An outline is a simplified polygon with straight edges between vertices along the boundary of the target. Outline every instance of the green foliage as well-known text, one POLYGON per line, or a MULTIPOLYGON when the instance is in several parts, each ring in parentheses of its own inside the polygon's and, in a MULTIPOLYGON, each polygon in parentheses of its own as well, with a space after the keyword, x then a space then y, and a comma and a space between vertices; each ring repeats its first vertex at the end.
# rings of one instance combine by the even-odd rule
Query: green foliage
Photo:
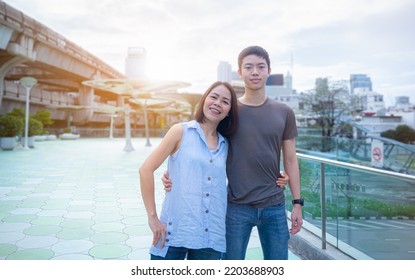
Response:
MULTIPOLYGON (((23 134, 25 125, 25 110, 22 108, 13 108, 13 110, 2 117, 6 118, 3 122, 3 126, 0 126, 0 135, 10 135, 2 137, 11 137, 23 134)), ((44 134, 43 131, 44 126, 53 124, 53 120, 50 119, 50 112, 43 110, 37 110, 33 117, 29 117, 28 132, 28 137, 32 136, 44 134)))
POLYGON ((71 133, 72 132, 71 128, 64 128, 63 131, 65 133, 71 133))
POLYGON ((44 127, 48 125, 51 125, 55 122, 50 118, 51 114, 50 112, 42 109, 39 110, 38 109, 32 117, 33 118, 39 121, 43 124, 43 128, 44 127))
POLYGON ((39 135, 41 134, 43 130, 43 126, 42 122, 31 117, 29 119, 28 134, 29 138, 31 136, 39 135))
POLYGON ((16 117, 24 119, 25 117, 25 110, 22 108, 13 108, 13 110, 9 113, 6 115, 11 115, 16 117))
POLYGON ((408 144, 415 142, 415 130, 410 127, 411 126, 405 125, 398 125, 395 130, 388 130, 384 132, 381 133, 381 136, 387 138, 392 139, 408 144))
POLYGON ((9 115, 0 116, 0 136, 3 137, 14 137, 21 134, 23 130, 24 126, 24 123, 22 118, 17 117, 13 115, 9 115))

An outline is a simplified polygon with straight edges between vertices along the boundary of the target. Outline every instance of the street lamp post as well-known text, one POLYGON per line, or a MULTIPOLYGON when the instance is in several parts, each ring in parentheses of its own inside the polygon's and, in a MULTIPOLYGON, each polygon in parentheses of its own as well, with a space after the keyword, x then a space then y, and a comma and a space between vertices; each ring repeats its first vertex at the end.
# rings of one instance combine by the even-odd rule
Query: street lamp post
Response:
POLYGON ((132 144, 131 137, 130 115, 131 109, 130 111, 130 106, 131 105, 127 104, 125 106, 125 138, 126 142, 125 144, 124 151, 129 152, 134 151, 134 148, 132 144))
POLYGON ((113 112, 111 113, 110 128, 109 139, 113 139, 113 130, 114 122, 115 112, 113 112))
POLYGON ((146 142, 145 146, 150 147, 148 146, 152 146, 151 145, 149 137, 149 127, 148 118, 147 103, 147 99, 145 99, 144 110, 145 126, 146 142))
POLYGON ((35 78, 31 77, 24 77, 19 80, 19 81, 23 86, 26 90, 26 101, 25 120, 24 145, 23 149, 28 149, 28 139, 29 121, 29 103, 30 91, 33 86, 36 85, 37 81, 35 78))

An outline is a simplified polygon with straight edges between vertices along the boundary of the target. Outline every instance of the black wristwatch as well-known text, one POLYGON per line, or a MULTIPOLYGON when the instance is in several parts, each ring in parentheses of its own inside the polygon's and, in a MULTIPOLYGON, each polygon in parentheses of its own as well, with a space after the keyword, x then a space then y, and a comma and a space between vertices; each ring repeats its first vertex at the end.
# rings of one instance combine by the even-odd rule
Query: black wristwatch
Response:
POLYGON ((295 204, 301 204, 299 205, 304 206, 304 199, 302 198, 298 199, 296 199, 292 200, 292 204, 294 205, 295 204))

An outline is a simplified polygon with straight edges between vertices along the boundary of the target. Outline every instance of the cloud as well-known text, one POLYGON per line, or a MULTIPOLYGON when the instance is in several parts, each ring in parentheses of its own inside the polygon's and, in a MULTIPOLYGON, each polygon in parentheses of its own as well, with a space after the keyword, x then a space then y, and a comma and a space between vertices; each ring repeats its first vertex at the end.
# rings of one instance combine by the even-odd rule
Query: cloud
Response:
POLYGON ((394 95, 394 91, 410 95, 413 91, 414 78, 408 75, 415 65, 413 48, 415 41, 413 34, 415 4, 413 0, 339 0, 334 2, 330 0, 303 0, 279 1, 259 0, 255 1, 239 0, 212 1, 208 0, 137 0, 133 1, 97 0, 30 0, 10 0, 6 2, 34 18, 98 57, 123 73, 128 47, 140 46, 147 49, 148 73, 159 77, 177 79, 193 83, 194 88, 203 88, 216 79, 216 71, 219 61, 229 61, 236 71, 236 59, 240 50, 249 45, 261 45, 267 49, 271 57, 273 73, 283 73, 293 71, 294 86, 299 90, 314 88, 314 80, 318 77, 331 77, 335 79, 348 79, 351 73, 363 73, 371 76, 377 91, 388 90, 384 94, 394 95), (294 68, 290 67, 293 56, 294 68), (393 85, 386 89, 383 84, 393 85))

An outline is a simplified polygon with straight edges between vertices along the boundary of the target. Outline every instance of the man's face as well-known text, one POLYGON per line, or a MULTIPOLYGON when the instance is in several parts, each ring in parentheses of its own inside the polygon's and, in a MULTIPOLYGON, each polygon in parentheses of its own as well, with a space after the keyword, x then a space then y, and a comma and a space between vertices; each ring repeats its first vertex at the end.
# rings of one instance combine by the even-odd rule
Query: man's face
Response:
POLYGON ((242 79, 245 83, 245 87, 253 90, 257 90, 265 87, 266 81, 270 73, 271 69, 269 69, 267 63, 265 59, 254 55, 248 55, 242 60, 242 64, 240 69, 238 69, 238 73, 242 79))

